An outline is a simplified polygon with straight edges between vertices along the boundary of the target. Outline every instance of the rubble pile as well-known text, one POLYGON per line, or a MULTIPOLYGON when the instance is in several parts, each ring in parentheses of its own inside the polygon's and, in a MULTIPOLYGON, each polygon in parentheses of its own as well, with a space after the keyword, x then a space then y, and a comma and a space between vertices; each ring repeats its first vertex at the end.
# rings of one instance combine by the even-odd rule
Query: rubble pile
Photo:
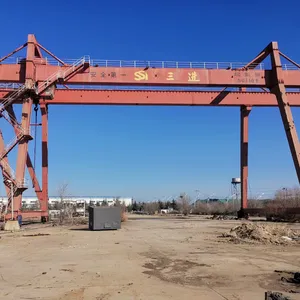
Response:
POLYGON ((300 239, 296 232, 290 229, 285 226, 279 225, 260 224, 252 223, 248 223, 244 223, 240 225, 236 226, 231 229, 229 233, 225 233, 222 237, 230 238, 230 241, 237 242, 253 242, 269 244, 285 244, 292 243, 300 239))
POLYGON ((287 296, 285 296, 281 293, 277 292, 273 292, 269 291, 266 294, 265 299, 268 300, 291 300, 291 298, 287 296))
POLYGON ((214 216, 210 217, 210 219, 217 220, 237 220, 237 217, 228 215, 212 215, 214 216))

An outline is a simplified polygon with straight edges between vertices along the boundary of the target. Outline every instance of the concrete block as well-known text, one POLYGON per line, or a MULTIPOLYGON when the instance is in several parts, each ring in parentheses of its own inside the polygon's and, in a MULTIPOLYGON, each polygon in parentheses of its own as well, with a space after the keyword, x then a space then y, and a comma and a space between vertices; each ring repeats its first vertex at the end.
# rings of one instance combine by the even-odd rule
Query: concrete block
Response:
POLYGON ((7 231, 19 231, 20 229, 19 222, 17 221, 12 220, 8 220, 5 224, 4 226, 4 230, 7 231))

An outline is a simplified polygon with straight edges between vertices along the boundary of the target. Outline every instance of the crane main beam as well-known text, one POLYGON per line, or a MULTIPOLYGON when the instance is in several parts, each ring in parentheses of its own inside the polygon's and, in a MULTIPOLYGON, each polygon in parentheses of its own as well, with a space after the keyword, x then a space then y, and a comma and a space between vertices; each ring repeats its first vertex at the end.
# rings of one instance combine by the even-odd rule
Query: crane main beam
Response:
MULTIPOLYGON (((129 85, 184 86, 199 86, 250 87, 268 87, 273 85, 272 70, 266 70, 232 69, 226 70, 222 69, 162 68, 148 68, 112 67, 94 67, 90 66, 65 81, 61 82, 70 85, 82 84, 99 85, 129 85)), ((23 83, 25 74, 25 63, 17 64, 4 64, 0 65, 0 82, 6 82, 23 83)), ((40 82, 44 81, 53 74, 60 71, 65 72, 70 66, 56 66, 44 64, 39 64, 35 61, 35 80, 40 82)), ((300 72, 297 70, 284 70, 282 73, 286 87, 300 87, 300 72)))

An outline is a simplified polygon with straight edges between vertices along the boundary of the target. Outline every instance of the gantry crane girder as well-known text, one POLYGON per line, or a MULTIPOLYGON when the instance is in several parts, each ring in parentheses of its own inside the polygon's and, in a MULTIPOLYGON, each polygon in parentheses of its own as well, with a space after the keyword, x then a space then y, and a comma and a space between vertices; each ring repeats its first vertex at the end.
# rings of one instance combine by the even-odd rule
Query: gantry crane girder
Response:
POLYGON ((0 161, 5 187, 9 202, 6 218, 21 215, 25 218, 41 218, 46 220, 48 216, 48 106, 61 104, 102 105, 169 105, 208 106, 240 106, 241 138, 240 148, 241 154, 240 166, 241 178, 241 205, 240 216, 244 215, 247 209, 248 161, 248 119, 252 106, 275 106, 279 108, 298 178, 300 183, 300 167, 299 142, 291 111, 291 106, 300 106, 300 93, 290 90, 294 88, 300 88, 300 65, 279 51, 277 42, 272 42, 250 62, 245 64, 201 63, 153 62, 97 61, 85 56, 76 61, 64 62, 38 43, 34 35, 29 34, 27 42, 0 59, 0 84, 11 84, 0 89, 0 114, 14 129, 16 135, 13 144, 6 146, 1 132, 0 137, 0 161), (32 138, 30 134, 30 123, 33 104, 40 105, 42 116, 42 186, 40 186, 28 152, 28 143, 32 138), (40 204, 40 209, 36 211, 21 211, 22 193, 27 187, 23 184, 26 165, 40 204), (18 145, 17 167, 15 175, 9 165, 8 154, 11 149, 18 145), (11 61, 11 56, 27 46, 26 58, 11 61), (22 121, 17 121, 13 108, 13 104, 22 104, 22 121), (281 57, 289 61, 292 67, 282 68, 281 57), (262 63, 269 55, 271 59, 270 67, 266 68, 262 63), (124 87, 135 87, 135 90, 124 89, 124 87), (88 86, 88 89, 79 88, 79 85, 88 86), (110 90, 103 89, 103 86, 111 86, 110 90), (14 88, 14 84, 22 84, 18 88, 14 88), (194 88, 191 92, 183 88, 194 88), (44 57, 43 52, 49 55, 44 57), (204 86, 206 90, 200 90, 204 86), (146 85, 148 90, 143 89, 146 85))
MULTIPOLYGON (((67 78, 61 82, 70 85, 133 85, 164 86, 191 86, 214 87, 263 87, 268 88, 274 85, 274 70, 261 70, 245 68, 246 69, 233 69, 229 67, 229 69, 185 69, 169 68, 161 69, 157 68, 105 67, 96 67, 90 66, 82 72, 74 74, 72 77, 67 78)), ((0 65, 0 82, 24 83, 26 65, 25 61, 21 61, 16 64, 4 64, 0 65)), ((34 69, 36 81, 43 82, 53 74, 59 71, 63 72, 67 70, 70 66, 55 66, 46 64, 46 60, 38 60, 36 59, 32 61, 35 67, 34 69)), ((298 70, 282 70, 282 79, 286 87, 291 88, 299 88, 300 74, 298 70)))

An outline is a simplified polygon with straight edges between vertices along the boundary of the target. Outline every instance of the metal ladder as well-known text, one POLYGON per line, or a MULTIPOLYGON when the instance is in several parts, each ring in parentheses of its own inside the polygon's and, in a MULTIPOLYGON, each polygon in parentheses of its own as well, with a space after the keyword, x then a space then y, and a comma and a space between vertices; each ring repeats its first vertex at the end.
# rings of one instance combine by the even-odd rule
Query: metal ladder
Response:
POLYGON ((7 184, 8 177, 13 184, 13 194, 11 193, 11 189, 9 189, 8 198, 8 202, 6 206, 6 211, 12 200, 16 192, 20 188, 25 188, 24 184, 17 182, 15 176, 13 169, 3 159, 25 136, 30 137, 30 133, 25 131, 25 130, 17 121, 14 116, 9 113, 5 110, 7 106, 11 104, 26 92, 28 89, 26 85, 22 85, 7 98, 6 97, 0 106, 0 112, 3 117, 12 125, 17 127, 18 131, 17 135, 15 135, 13 139, 6 145, 2 153, 0 153, 0 164, 2 168, 7 175, 7 179, 3 182, 7 184))
POLYGON ((13 198, 15 195, 18 189, 23 188, 23 189, 27 189, 27 184, 24 180, 24 182, 19 182, 15 181, 14 183, 13 181, 13 188, 12 192, 10 187, 9 189, 8 198, 8 201, 5 207, 5 213, 7 213, 8 208, 13 200, 13 198))
POLYGON ((60 79, 64 80, 65 79, 81 67, 86 63, 90 64, 90 57, 88 56, 83 56, 83 57, 79 59, 76 61, 64 71, 60 70, 54 73, 41 83, 36 90, 36 94, 38 95, 45 91, 47 88, 60 79))
POLYGON ((27 188, 27 184, 25 181, 25 179, 23 182, 19 182, 15 179, 15 175, 14 172, 8 163, 7 163, 2 159, 1 158, 0 163, 4 171, 6 172, 7 176, 5 176, 4 181, 4 183, 8 185, 8 180, 10 180, 13 184, 13 194, 11 193, 11 189, 9 186, 8 201, 6 205, 6 212, 7 214, 7 209, 13 199, 13 197, 18 189, 22 188, 25 189, 27 188))
POLYGON ((7 106, 11 104, 27 91, 27 89, 26 85, 22 85, 16 90, 12 92, 9 96, 10 97, 5 98, 3 102, 1 103, 0 108, 0 112, 3 112, 7 106))
POLYGON ((0 161, 6 156, 7 156, 8 153, 23 139, 25 135, 21 130, 17 135, 15 135, 13 139, 6 145, 3 152, 1 153, 0 154, 0 161))

